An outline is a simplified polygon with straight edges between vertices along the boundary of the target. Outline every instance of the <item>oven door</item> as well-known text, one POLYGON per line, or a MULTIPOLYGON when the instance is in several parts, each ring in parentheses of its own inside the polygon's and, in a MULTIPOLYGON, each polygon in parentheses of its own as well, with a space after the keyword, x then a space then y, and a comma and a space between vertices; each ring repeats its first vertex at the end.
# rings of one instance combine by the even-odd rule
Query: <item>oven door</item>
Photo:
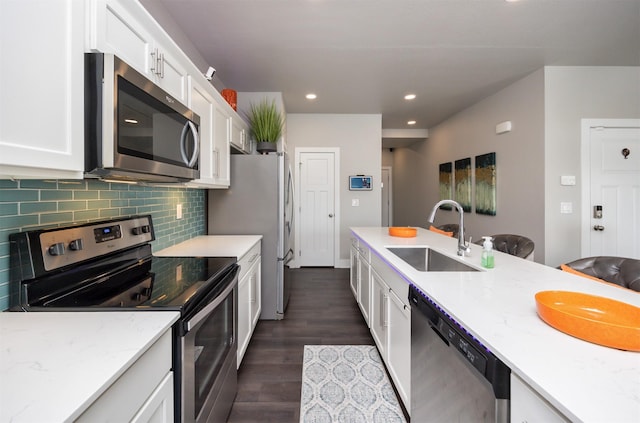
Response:
POLYGON ((236 395, 237 387, 237 281, 237 269, 225 277, 223 291, 199 310, 193 317, 187 317, 181 322, 184 333, 177 337, 177 350, 175 356, 180 362, 175 364, 174 369, 179 369, 180 376, 176 379, 176 400, 180 402, 176 407, 176 421, 189 422, 226 421, 236 395))

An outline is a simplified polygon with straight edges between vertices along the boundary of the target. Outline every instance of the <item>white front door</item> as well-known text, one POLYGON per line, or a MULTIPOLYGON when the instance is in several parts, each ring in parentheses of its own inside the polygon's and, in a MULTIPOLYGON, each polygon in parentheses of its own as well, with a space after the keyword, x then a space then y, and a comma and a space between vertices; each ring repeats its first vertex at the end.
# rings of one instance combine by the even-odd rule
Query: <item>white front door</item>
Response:
POLYGON ((381 193, 382 201, 382 219, 381 226, 386 227, 392 227, 392 181, 391 177, 392 173, 392 168, 388 166, 384 166, 381 173, 382 185, 381 193))
POLYGON ((335 230, 336 226, 335 205, 335 179, 336 175, 335 162, 335 152, 330 152, 316 151, 312 152, 300 152, 298 163, 298 171, 300 192, 299 219, 300 224, 299 249, 299 266, 334 266, 335 248, 335 230))
POLYGON ((630 257, 640 259, 640 120, 625 119, 627 120, 583 120, 583 152, 588 153, 588 158, 583 155, 583 169, 587 168, 588 172, 583 172, 585 187, 583 191, 583 225, 582 256, 609 256, 630 257))

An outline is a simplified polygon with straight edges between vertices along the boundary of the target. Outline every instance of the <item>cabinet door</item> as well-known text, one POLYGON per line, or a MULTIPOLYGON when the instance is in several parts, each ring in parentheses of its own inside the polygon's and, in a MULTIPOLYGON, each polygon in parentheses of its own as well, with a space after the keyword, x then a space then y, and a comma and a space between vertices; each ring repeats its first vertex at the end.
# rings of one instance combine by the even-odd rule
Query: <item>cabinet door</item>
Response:
POLYGON ((370 288, 371 284, 370 277, 370 266, 363 256, 359 254, 358 261, 358 304, 365 320, 369 327, 370 313, 370 288))
POLYGON ((251 317, 250 316, 250 274, 246 274, 238 283, 238 318, 237 331, 238 335, 237 362, 237 366, 239 367, 249 342, 251 333, 250 326, 251 317))
POLYGON ((387 335, 388 346, 387 347, 387 367, 401 398, 405 405, 406 409, 411 410, 410 406, 411 362, 411 320, 410 307, 398 298, 394 292, 389 292, 389 325, 387 335))
POLYGON ((352 245, 350 252, 350 286, 354 296, 357 302, 358 296, 358 256, 359 258, 357 247, 352 245))
POLYGON ((91 5, 89 19, 88 46, 90 50, 114 54, 141 73, 152 79, 155 59, 152 55, 154 51, 154 42, 148 27, 135 18, 136 8, 142 8, 141 5, 130 2, 126 3, 119 0, 92 0, 91 5))
POLYGON ((557 423, 568 422, 569 420, 564 418, 558 411, 541 397, 512 372, 511 375, 511 400, 510 407, 511 417, 511 422, 518 423, 534 422, 557 423))
POLYGON ((174 421, 174 413, 173 372, 169 372, 167 375, 134 417, 132 418, 131 423, 169 423, 174 421))
POLYGON ((254 263, 250 272, 250 314, 252 333, 259 319, 261 311, 261 255, 257 255, 254 260, 254 263))
POLYGON ((230 149, 229 144, 230 120, 230 116, 223 106, 214 102, 213 119, 213 144, 214 178, 217 185, 229 187, 230 183, 230 149))
POLYGON ((85 3, 73 0, 55 0, 47 1, 24 0, 10 2, 0 1, 0 35, 1 41, 0 67, 2 74, 0 82, 0 177, 33 178, 82 178, 84 167, 84 41, 85 3))
POLYGON ((375 342, 383 359, 386 360, 386 354, 387 346, 386 337, 388 313, 388 287, 374 269, 371 269, 371 286, 372 290, 371 297, 370 324, 370 329, 375 342))
POLYGON ((200 141, 200 157, 199 162, 200 178, 192 182, 195 184, 215 184, 215 155, 213 141, 213 100, 205 88, 197 84, 191 78, 190 83, 190 107, 194 112, 200 116, 200 125, 199 129, 200 141))
POLYGON ((243 122, 239 118, 231 117, 231 126, 230 141, 231 145, 244 152, 249 152, 248 139, 247 134, 248 130, 243 122))
MULTIPOLYGON (((186 59, 181 52, 174 52, 159 41, 156 41, 152 55, 152 60, 158 60, 153 66, 152 71, 154 75, 153 81, 168 93, 183 103, 187 103, 186 89, 188 76, 184 62, 186 59)), ((162 40, 170 43, 170 39, 162 40)))

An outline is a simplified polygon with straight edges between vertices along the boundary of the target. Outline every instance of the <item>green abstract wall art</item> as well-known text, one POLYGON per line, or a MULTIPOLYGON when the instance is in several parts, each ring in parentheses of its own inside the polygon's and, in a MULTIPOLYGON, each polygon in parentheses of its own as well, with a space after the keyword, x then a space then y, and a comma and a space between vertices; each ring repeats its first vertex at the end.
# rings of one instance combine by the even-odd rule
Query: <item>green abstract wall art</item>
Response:
MULTIPOLYGON (((453 167, 451 162, 446 163, 439 164, 439 200, 450 199, 452 198, 453 178, 452 167, 453 167)), ((453 208, 449 205, 443 205, 439 207, 442 209, 450 210, 453 208)))
POLYGON ((454 178, 455 182, 455 199, 463 208, 465 212, 471 212, 471 187, 472 183, 471 178, 471 158, 460 159, 455 161, 455 174, 454 178))
POLYGON ((495 216, 496 214, 496 152, 475 156, 475 205, 477 214, 481 214, 495 216))

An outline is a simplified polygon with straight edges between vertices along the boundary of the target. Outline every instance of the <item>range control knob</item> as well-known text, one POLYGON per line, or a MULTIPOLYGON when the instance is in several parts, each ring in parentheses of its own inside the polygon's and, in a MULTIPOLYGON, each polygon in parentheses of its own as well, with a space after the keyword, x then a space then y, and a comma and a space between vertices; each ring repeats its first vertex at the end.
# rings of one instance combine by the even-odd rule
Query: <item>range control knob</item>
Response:
POLYGON ((132 229, 132 233, 135 235, 140 235, 145 233, 149 233, 151 230, 150 226, 148 225, 141 225, 143 226, 135 227, 132 229))
POLYGON ((82 250, 83 248, 83 242, 81 238, 73 240, 69 243, 69 246, 70 250, 77 251, 82 250))
POLYGON ((53 256, 65 255, 65 247, 64 243, 57 243, 52 245, 48 248, 48 253, 53 256))

